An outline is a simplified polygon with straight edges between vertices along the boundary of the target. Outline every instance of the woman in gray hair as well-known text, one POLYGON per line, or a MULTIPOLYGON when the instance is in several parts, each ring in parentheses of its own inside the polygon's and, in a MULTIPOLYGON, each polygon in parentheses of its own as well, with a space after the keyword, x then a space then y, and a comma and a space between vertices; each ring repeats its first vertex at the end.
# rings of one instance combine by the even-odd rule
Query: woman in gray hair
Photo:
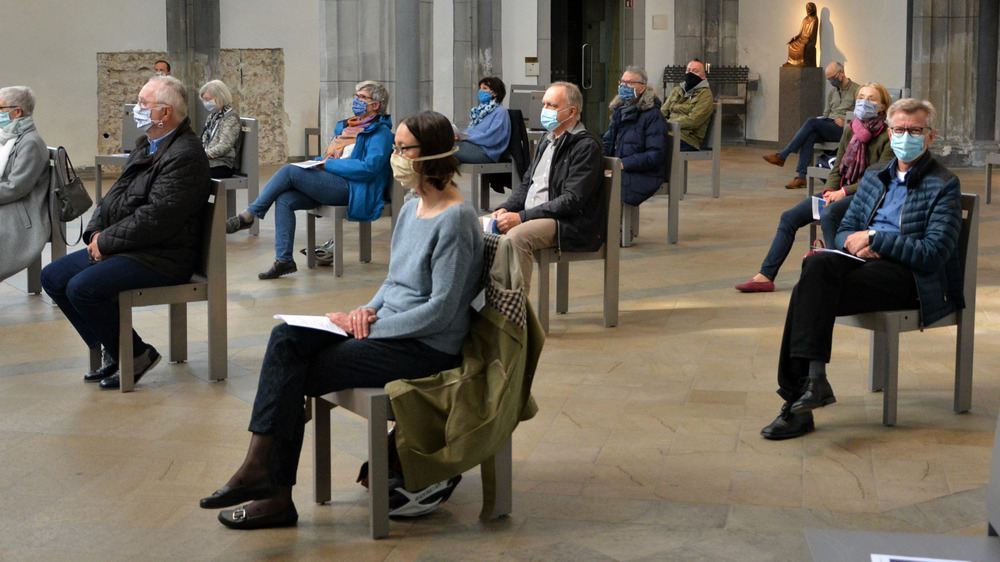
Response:
POLYGON ((33 92, 26 85, 0 88, 0 281, 25 268, 39 256, 48 239, 51 228, 48 208, 49 158, 46 144, 37 131, 32 116, 35 103, 33 92))
POLYGON ((202 142, 209 160, 212 178, 227 178, 232 176, 236 167, 235 157, 240 131, 240 117, 232 107, 232 96, 227 86, 221 80, 213 80, 204 84, 199 91, 202 102, 209 114, 202 132, 202 142))

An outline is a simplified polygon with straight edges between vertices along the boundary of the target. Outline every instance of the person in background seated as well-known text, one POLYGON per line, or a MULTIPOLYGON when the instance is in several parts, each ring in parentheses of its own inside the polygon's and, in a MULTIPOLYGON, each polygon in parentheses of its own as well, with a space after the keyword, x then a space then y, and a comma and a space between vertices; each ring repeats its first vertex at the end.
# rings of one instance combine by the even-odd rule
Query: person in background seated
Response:
MULTIPOLYGON (((447 118, 436 112, 424 111, 406 118, 396 130, 392 160, 393 176, 406 187, 415 189, 421 197, 405 202, 392 237, 389 270, 384 283, 370 302, 349 312, 331 312, 325 316, 348 334, 344 336, 325 331, 281 324, 273 328, 264 358, 249 427, 252 434, 246 458, 224 487, 200 501, 201 508, 214 509, 251 501, 248 505, 219 513, 218 521, 230 528, 251 529, 296 525, 298 516, 291 497, 304 435, 304 396, 315 396, 353 387, 380 387, 398 378, 422 378, 459 365, 461 348, 471 326, 473 311, 470 305, 481 287, 484 246, 482 228, 474 208, 460 195, 452 179, 458 170, 453 130, 447 118)), ((457 485, 457 477, 446 493, 457 485)))
POLYGON ((807 119, 788 145, 778 153, 763 155, 764 160, 781 168, 791 153, 798 152, 797 176, 784 187, 791 189, 803 188, 807 185, 806 178, 807 169, 812 163, 815 143, 836 141, 842 136, 847 115, 853 111, 859 85, 846 77, 843 64, 835 61, 830 63, 825 70, 825 76, 833 87, 828 96, 826 109, 821 117, 812 117, 807 119))
POLYGON ((776 440, 798 437, 815 429, 812 410, 837 402, 824 370, 831 357, 833 329, 837 316, 889 310, 918 309, 921 326, 929 325, 964 306, 963 277, 958 247, 962 223, 960 180, 928 152, 935 137, 933 122, 935 111, 930 102, 909 98, 898 101, 889 108, 890 146, 897 158, 888 163, 875 164, 866 171, 836 236, 837 248, 861 259, 829 252, 818 252, 804 258, 801 276, 791 296, 782 339, 778 371, 779 395, 785 400, 778 417, 760 432, 764 438, 776 440))
POLYGON ((580 119, 583 102, 582 93, 576 85, 566 82, 554 82, 546 91, 542 99, 541 123, 549 132, 540 142, 532 162, 520 184, 514 189, 509 199, 491 214, 500 233, 509 236, 517 248, 525 292, 530 288, 534 250, 557 247, 564 251, 595 251, 603 245, 608 211, 600 190, 603 178, 602 145, 597 136, 587 131, 580 119))
POLYGON ((209 114, 202 132, 202 141, 206 154, 209 159, 212 178, 232 178, 236 164, 235 160, 237 144, 240 138, 241 124, 239 114, 231 107, 232 96, 227 86, 221 80, 212 80, 202 86, 199 93, 203 103, 209 114))
POLYGON ((171 76, 171 67, 168 61, 160 59, 162 60, 157 60, 154 64, 154 69, 155 75, 160 76, 171 76))
MULTIPOLYGON (((679 123, 681 136, 679 151, 698 151, 707 135, 709 122, 713 111, 713 95, 710 89, 704 63, 694 58, 687 66, 684 82, 674 88, 661 107, 661 113, 667 121, 679 123)), ((671 149, 669 144, 667 150, 668 155, 665 159, 664 177, 669 178, 672 163, 669 154, 671 149)), ((678 142, 671 135, 671 142, 678 142)))
POLYGON ((46 144, 36 129, 33 118, 35 98, 31 89, 25 86, 0 88, 0 233, 0 282, 26 268, 39 256, 49 238, 51 227, 48 203, 49 181, 49 156, 46 144))
MULTIPOLYGON (((146 132, 129 157, 118 180, 98 203, 83 234, 87 247, 57 260, 42 269, 41 280, 44 290, 61 309, 90 349, 104 348, 103 366, 85 375, 84 382, 99 382, 102 390, 119 389, 119 293, 124 290, 174 285, 189 281, 201 254, 204 211, 211 185, 209 166, 204 150, 187 117, 186 88, 182 82, 170 76, 154 76, 141 88, 133 114, 137 128, 146 132)), ((135 383, 158 363, 161 355, 132 331, 135 383)))
POLYGON ((622 173, 622 203, 637 206, 654 194, 664 181, 663 167, 667 152, 667 125, 659 112, 660 102, 653 89, 647 87, 648 77, 644 68, 630 65, 622 75, 619 83, 618 94, 608 106, 613 112, 608 130, 603 137, 603 155, 621 159, 622 173))
POLYGON ((259 279, 274 279, 298 270, 292 255, 296 220, 294 211, 313 208, 321 205, 348 206, 347 219, 354 221, 369 222, 380 218, 391 176, 389 161, 392 150, 391 118, 387 113, 389 95, 384 85, 374 81, 365 81, 357 84, 352 109, 354 116, 338 123, 335 129, 335 136, 322 157, 315 158, 319 166, 307 169, 291 164, 284 165, 267 183, 257 198, 246 210, 227 220, 226 232, 230 234, 250 227, 256 219, 262 219, 271 207, 275 206, 275 262, 269 270, 258 275, 259 279))
MULTIPOLYGON (((889 144, 889 134, 886 122, 886 111, 890 104, 890 96, 881 84, 873 82, 861 87, 858 91, 854 114, 855 118, 844 131, 835 161, 822 196, 826 204, 820 216, 825 245, 831 248, 835 247, 835 237, 841 221, 850 204, 861 177, 869 165, 891 160, 894 156, 889 144)), ((808 197, 782 214, 776 235, 758 273, 745 283, 736 284, 735 288, 742 292, 771 292, 775 290, 774 281, 779 269, 790 252, 797 229, 813 223, 812 198, 808 197)))
POLYGON ((502 80, 493 76, 485 76, 479 82, 478 99, 479 105, 470 110, 470 124, 462 135, 457 136, 459 150, 455 157, 462 163, 497 163, 510 142, 511 130, 509 113, 502 104, 506 94, 505 86, 502 80))

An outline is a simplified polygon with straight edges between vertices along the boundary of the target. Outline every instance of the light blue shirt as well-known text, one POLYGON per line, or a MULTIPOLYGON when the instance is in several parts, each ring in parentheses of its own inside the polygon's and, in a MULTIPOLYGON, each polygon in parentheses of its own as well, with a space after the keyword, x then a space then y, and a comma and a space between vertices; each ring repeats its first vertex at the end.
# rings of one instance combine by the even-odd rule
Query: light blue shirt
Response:
POLYGON ((159 145, 161 144, 175 132, 177 128, 175 128, 163 136, 157 139, 149 141, 149 154, 151 155, 155 153, 158 149, 159 145))
POLYGON ((898 234, 900 231, 901 213, 905 202, 907 191, 905 183, 905 177, 901 180, 898 173, 895 160, 891 165, 892 177, 888 185, 888 189, 882 204, 876 212, 870 228, 882 232, 898 234))

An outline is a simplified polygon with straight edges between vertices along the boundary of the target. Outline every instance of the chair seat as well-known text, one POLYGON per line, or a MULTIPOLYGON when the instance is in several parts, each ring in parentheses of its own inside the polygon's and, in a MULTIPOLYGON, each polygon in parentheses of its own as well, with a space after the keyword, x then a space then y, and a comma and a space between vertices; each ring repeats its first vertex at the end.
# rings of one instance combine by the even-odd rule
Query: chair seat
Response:
POLYGON ((471 202, 474 208, 478 210, 490 210, 490 199, 489 187, 484 184, 481 177, 483 174, 508 173, 512 175, 512 186, 517 184, 513 182, 514 166, 509 159, 505 161, 493 163, 461 163, 459 169, 462 175, 468 174, 470 178, 471 188, 471 202))

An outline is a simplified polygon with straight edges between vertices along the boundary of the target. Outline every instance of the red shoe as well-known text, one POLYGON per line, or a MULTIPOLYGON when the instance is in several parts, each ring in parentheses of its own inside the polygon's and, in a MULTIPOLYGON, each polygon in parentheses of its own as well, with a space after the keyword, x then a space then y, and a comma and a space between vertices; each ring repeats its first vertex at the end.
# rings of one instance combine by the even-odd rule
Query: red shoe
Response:
POLYGON ((754 281, 752 277, 748 282, 735 285, 735 289, 745 293, 767 292, 771 292, 775 291, 775 284, 771 281, 760 282, 754 281))

